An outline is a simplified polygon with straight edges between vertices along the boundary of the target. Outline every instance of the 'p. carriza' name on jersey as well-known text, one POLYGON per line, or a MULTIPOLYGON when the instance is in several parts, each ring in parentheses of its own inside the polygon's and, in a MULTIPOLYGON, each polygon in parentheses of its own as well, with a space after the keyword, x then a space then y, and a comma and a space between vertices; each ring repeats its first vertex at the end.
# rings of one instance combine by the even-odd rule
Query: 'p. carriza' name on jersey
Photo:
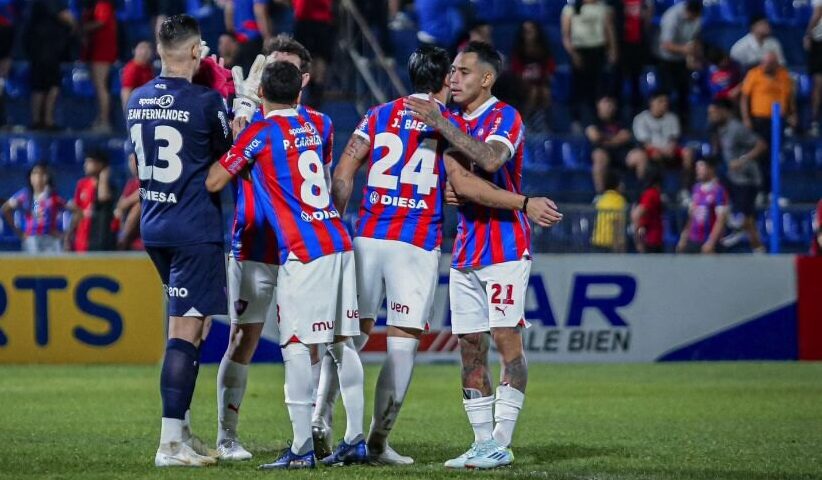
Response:
POLYGON ((175 193, 171 192, 170 193, 148 190, 140 187, 139 192, 141 199, 162 203, 172 203, 177 204, 177 199, 175 193))

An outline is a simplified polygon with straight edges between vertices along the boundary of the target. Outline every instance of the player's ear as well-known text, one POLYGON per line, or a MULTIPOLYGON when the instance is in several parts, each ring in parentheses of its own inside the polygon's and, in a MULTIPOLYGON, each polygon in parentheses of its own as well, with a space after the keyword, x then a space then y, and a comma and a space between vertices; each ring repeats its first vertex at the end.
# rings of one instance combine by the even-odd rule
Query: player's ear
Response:
POLYGON ((264 99, 265 98, 264 93, 263 86, 261 85, 258 87, 257 94, 260 99, 264 99))
POLYGON ((306 88, 308 84, 310 81, 310 73, 306 72, 302 74, 302 79, 301 88, 306 88))

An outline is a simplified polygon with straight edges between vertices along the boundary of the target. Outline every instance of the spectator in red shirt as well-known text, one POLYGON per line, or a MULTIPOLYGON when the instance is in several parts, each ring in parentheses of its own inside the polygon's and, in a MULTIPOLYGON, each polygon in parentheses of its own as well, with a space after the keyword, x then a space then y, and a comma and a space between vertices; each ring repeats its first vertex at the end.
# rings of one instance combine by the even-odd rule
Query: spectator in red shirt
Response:
POLYGON ((100 152, 92 152, 86 155, 84 166, 85 177, 78 181, 73 200, 69 202, 68 207, 72 212, 71 224, 65 238, 67 251, 73 250, 79 252, 110 249, 112 243, 111 226, 113 218, 113 212, 112 205, 114 194, 110 181, 110 169, 107 157, 100 152))
POLYGON ((83 22, 84 42, 83 59, 90 64, 91 76, 95 88, 98 107, 97 117, 92 126, 92 130, 104 133, 111 132, 111 124, 109 119, 111 98, 108 87, 109 74, 113 63, 117 60, 117 24, 115 14, 115 6, 111 0, 90 0, 83 14, 83 22))
POLYGON ((318 108, 322 105, 327 68, 333 56, 333 48, 335 44, 335 32, 332 8, 333 0, 293 0, 295 21, 294 38, 308 49, 312 57, 311 70, 310 75, 312 80, 308 87, 308 105, 318 108))
POLYGON ((524 108, 520 109, 524 118, 531 129, 539 131, 546 126, 547 118, 546 112, 550 105, 551 93, 550 86, 551 78, 555 69, 555 63, 550 51, 546 35, 538 23, 530 20, 522 23, 517 34, 510 60, 510 69, 514 76, 524 84, 525 96, 524 108))
POLYGON ((664 253, 663 236, 663 215, 664 207, 662 199, 661 180, 662 180, 661 171, 657 168, 651 166, 646 174, 646 187, 643 191, 637 205, 632 209, 631 218, 634 228, 635 243, 638 253, 664 253))
POLYGON ((141 41, 135 46, 133 59, 128 62, 123 68, 121 76, 121 88, 120 93, 122 106, 125 108, 133 90, 151 81, 155 77, 155 73, 152 63, 154 55, 152 45, 149 41, 141 41))
POLYGON ((651 22, 654 14, 654 2, 650 0, 613 0, 609 3, 614 7, 615 21, 620 57, 616 86, 622 86, 626 79, 630 86, 631 95, 630 116, 634 116, 642 110, 643 98, 640 88, 640 80, 650 59, 650 41, 653 26, 651 22))

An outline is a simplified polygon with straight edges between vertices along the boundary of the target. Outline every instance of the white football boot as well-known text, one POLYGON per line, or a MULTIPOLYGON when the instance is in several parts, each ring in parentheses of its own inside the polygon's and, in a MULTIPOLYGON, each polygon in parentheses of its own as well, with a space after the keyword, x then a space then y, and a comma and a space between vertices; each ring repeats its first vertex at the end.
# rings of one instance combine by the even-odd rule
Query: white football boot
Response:
POLYGON ((241 461, 250 460, 253 455, 246 449, 242 445, 237 439, 228 438, 217 444, 217 458, 229 461, 241 461))
POLYGON ((188 438, 184 439, 183 443, 189 446, 193 451, 199 455, 208 457, 217 458, 217 451, 207 446, 200 438, 193 434, 189 434, 188 438))
POLYGON ((465 464, 468 459, 472 458, 477 454, 479 450, 480 444, 475 441, 468 450, 462 454, 455 458, 448 460, 444 463, 445 468, 454 469, 461 469, 466 468, 465 464))
POLYGON ((495 440, 491 440, 482 444, 478 450, 477 454, 465 461, 465 468, 470 469, 492 469, 510 465, 514 462, 514 457, 511 449, 500 445, 495 440))
POLYGON ((381 453, 377 453, 371 450, 371 454, 369 457, 369 463, 376 465, 410 465, 414 464, 414 459, 411 457, 402 455, 397 452, 386 443, 381 453))
POLYGON ((165 444, 161 444, 158 449, 155 456, 155 466, 160 467, 173 467, 177 466, 186 467, 203 467, 212 465, 216 465, 217 461, 214 457, 200 455, 193 450, 188 444, 179 442, 172 442, 165 444))

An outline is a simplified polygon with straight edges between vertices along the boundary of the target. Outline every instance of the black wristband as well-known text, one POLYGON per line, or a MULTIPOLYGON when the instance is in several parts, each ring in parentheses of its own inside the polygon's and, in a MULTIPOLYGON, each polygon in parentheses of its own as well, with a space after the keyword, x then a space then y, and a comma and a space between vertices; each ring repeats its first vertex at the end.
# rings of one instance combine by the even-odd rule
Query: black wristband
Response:
POLYGON ((526 195, 521 209, 521 210, 523 213, 527 213, 527 207, 529 199, 528 195, 527 197, 526 195))

